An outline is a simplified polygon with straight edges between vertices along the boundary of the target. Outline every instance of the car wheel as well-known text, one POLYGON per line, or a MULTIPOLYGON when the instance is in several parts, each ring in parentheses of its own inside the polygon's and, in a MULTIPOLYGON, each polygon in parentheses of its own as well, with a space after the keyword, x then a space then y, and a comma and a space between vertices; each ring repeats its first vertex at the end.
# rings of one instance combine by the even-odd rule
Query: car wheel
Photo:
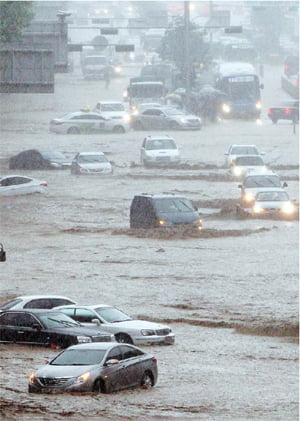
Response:
POLYGON ((175 121, 171 121, 170 124, 170 128, 174 130, 178 129, 180 128, 179 124, 175 121))
POLYGON ((113 133, 125 133, 125 130, 123 126, 115 126, 113 129, 113 133))
POLYGON ((153 387, 154 383, 153 377, 151 372, 145 372, 141 380, 141 386, 146 389, 153 387))
POLYGON ((274 118, 270 119, 272 120, 273 124, 277 124, 278 120, 279 119, 274 118))
POLYGON ((145 168, 149 168, 150 166, 150 164, 145 160, 141 161, 143 162, 143 165, 145 168))
POLYGON ((126 334, 122 333, 118 333, 120 334, 115 335, 116 341, 120 343, 124 343, 133 344, 133 342, 130 336, 126 334))
POLYGON ((140 121, 136 121, 133 126, 134 129, 137 130, 142 130, 144 129, 143 125, 140 121))
POLYGON ((100 393, 106 393, 106 389, 105 382, 101 379, 97 379, 94 384, 93 387, 93 392, 100 393))
POLYGON ((80 130, 76 127, 70 127, 67 132, 69 134, 79 134, 80 132, 80 130))
POLYGON ((28 387, 28 393, 39 393, 37 390, 30 385, 28 387))

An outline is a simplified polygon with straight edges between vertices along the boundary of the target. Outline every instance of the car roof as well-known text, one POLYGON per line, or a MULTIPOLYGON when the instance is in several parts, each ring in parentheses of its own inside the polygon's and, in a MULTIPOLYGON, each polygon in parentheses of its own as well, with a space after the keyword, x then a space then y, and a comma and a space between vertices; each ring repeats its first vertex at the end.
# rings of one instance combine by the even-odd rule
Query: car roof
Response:
MULTIPOLYGON (((67 348, 67 350, 78 349, 89 349, 104 350, 108 350, 116 346, 122 345, 115 342, 93 342, 91 343, 85 343, 73 345, 67 348)), ((126 344, 134 348, 138 348, 132 345, 126 344)))
POLYGON ((64 314, 57 309, 56 310, 54 309, 9 309, 7 310, 3 310, 0 314, 1 315, 5 313, 11 313, 15 312, 22 313, 26 313, 43 314, 49 314, 47 313, 54 314, 64 314))
POLYGON ((79 152, 79 155, 85 156, 86 155, 100 155, 102 156, 106 155, 102 152, 100 151, 98 152, 79 152))
POLYGON ((20 296, 13 298, 16 299, 21 299, 25 300, 26 299, 32 299, 55 298, 60 298, 70 300, 72 300, 68 297, 67 297, 59 295, 22 295, 24 296, 20 296))
POLYGON ((169 193, 171 194, 165 193, 157 194, 145 193, 141 193, 143 194, 135 195, 135 197, 147 197, 155 199, 170 198, 177 198, 191 200, 186 197, 181 195, 176 195, 169 193))
POLYGON ((174 138, 168 135, 155 136, 149 135, 150 136, 146 136, 145 140, 158 140, 167 139, 171 140, 170 139, 174 140, 174 138))
POLYGON ((73 307, 80 308, 84 308, 93 309, 101 307, 104 308, 112 308, 110 307, 116 308, 110 305, 104 304, 84 305, 72 304, 71 304, 69 305, 63 305, 55 307, 55 309, 64 308, 75 308, 73 307))
POLYGON ((26 178, 32 180, 37 180, 31 177, 25 176, 27 175, 15 174, 8 174, 10 175, 0 176, 0 180, 7 178, 19 177, 26 178))
POLYGON ((97 104, 119 104, 123 105, 124 104, 120 101, 98 101, 97 104))
POLYGON ((276 177, 280 178, 280 176, 274 172, 272 171, 267 171, 262 173, 260 172, 252 172, 246 175, 245 178, 257 176, 261 176, 261 177, 273 175, 271 176, 278 176, 276 177))
POLYGON ((236 147, 253 147, 257 148, 258 147, 254 144, 233 144, 229 147, 231 148, 236 147))

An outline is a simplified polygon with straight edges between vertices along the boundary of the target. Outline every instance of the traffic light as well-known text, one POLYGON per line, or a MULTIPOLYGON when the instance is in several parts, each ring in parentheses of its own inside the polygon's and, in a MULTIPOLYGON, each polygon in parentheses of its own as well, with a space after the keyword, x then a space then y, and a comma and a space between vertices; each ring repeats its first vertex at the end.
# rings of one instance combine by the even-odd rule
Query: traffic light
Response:
POLYGON ((224 29, 224 33, 230 34, 235 33, 242 33, 243 31, 243 30, 242 26, 232 26, 228 27, 224 29))
POLYGON ((101 28, 101 34, 104 35, 114 35, 118 34, 118 28, 101 28))
POLYGON ((121 45, 116 45, 115 47, 115 51, 118 52, 130 52, 135 51, 135 46, 132 44, 124 45, 126 44, 119 44, 121 45))

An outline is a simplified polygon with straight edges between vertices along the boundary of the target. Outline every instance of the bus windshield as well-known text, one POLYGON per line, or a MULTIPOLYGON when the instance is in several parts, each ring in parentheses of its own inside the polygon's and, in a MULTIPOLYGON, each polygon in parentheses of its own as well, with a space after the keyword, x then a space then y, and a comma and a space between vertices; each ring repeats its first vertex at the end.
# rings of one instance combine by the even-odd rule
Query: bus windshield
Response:
POLYGON ((227 93, 229 97, 233 100, 244 99, 249 99, 254 100, 260 97, 259 88, 259 84, 258 79, 256 75, 244 75, 242 76, 229 76, 223 79, 222 90, 227 93))

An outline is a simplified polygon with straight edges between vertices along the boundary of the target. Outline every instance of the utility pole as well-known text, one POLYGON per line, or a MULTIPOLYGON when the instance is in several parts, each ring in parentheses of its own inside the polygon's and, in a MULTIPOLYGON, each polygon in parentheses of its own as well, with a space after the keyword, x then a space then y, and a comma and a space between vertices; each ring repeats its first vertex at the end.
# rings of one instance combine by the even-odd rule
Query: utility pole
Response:
POLYGON ((185 83, 185 106, 189 106, 191 93, 191 73, 190 50, 190 2, 185 0, 184 5, 184 60, 185 83))

